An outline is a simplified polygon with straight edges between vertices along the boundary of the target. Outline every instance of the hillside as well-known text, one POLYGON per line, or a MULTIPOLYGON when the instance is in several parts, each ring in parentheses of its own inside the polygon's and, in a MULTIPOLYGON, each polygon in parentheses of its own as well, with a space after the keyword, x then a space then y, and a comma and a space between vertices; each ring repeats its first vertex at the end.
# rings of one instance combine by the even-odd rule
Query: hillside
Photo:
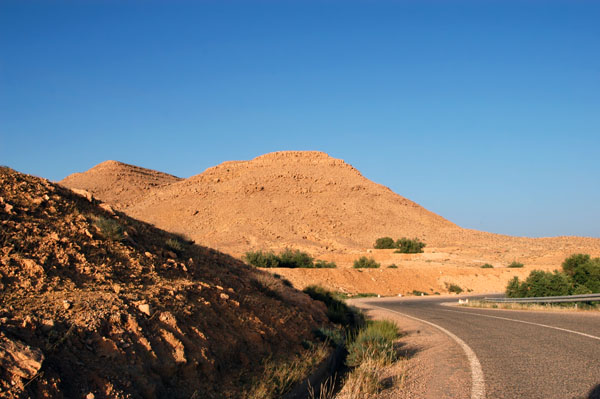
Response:
MULTIPOLYGON (((519 273, 526 273, 532 268, 551 270, 560 266, 563 259, 574 253, 587 253, 600 257, 600 239, 580 237, 531 238, 506 236, 462 228, 388 189, 365 178, 351 165, 320 152, 275 152, 247 161, 225 162, 192 177, 149 188, 137 197, 132 197, 124 208, 128 214, 169 231, 182 234, 198 242, 238 257, 250 250, 281 250, 287 247, 306 251, 325 260, 336 262, 340 268, 326 271, 280 270, 276 272, 289 279, 299 288, 315 283, 326 283, 331 288, 349 292, 410 293, 414 290, 445 291, 446 283, 454 283, 479 292, 500 292, 512 275, 518 274, 514 269, 504 270, 505 266, 516 259, 527 265, 519 273), (375 239, 382 236, 401 237, 417 237, 426 242, 425 253, 413 255, 394 254, 391 250, 372 250, 375 239), (354 260, 363 255, 374 256, 384 267, 395 263, 400 269, 380 271, 386 278, 366 277, 361 271, 350 269, 354 260), (480 270, 483 263, 492 263, 496 269, 480 270)), ((69 177, 60 183, 73 188, 85 188, 108 198, 108 192, 101 192, 100 187, 117 187, 116 174, 109 174, 99 182, 93 169, 82 174, 88 186, 76 186, 69 177)), ((114 205, 123 207, 123 202, 115 201, 114 205)))
MULTIPOLYGON (((250 248, 279 248, 290 246, 315 250, 357 249, 370 246, 376 237, 387 234, 424 238, 429 242, 443 241, 446 235, 462 231, 459 227, 413 202, 394 193, 386 187, 374 183, 363 177, 356 169, 342 161, 319 152, 280 152, 261 156, 250 161, 226 162, 190 178, 156 188, 135 199, 127 209, 129 214, 171 231, 183 233, 199 242, 233 253, 242 252, 250 248)), ((79 185, 70 177, 60 182, 68 187, 86 189, 93 193, 101 193, 100 184, 110 187, 115 186, 108 180, 94 184, 96 173, 94 168, 83 174, 91 185, 79 185)), ((106 192, 101 192, 109 203, 106 192)))
POLYGON ((249 267, 225 254, 186 242, 175 236, 89 200, 46 180, 22 174, 3 167, 0 171, 0 341, 0 397, 190 398, 235 398, 243 396, 242 390, 261 373, 264 358, 288 358, 301 351, 303 340, 310 339, 313 328, 327 323, 323 304, 314 301, 268 274, 249 267))
POLYGON ((181 180, 180 178, 164 173, 115 161, 110 160, 99 164, 84 173, 75 173, 66 177, 60 183, 66 186, 86 190, 102 201, 109 203, 119 209, 126 209, 128 205, 138 200, 152 190, 181 180))

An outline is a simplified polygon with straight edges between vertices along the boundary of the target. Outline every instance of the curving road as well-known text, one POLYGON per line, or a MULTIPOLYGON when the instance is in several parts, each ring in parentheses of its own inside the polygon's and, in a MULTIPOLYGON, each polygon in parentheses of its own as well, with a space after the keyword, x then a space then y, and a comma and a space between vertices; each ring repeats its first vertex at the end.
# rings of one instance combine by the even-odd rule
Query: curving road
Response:
POLYGON ((421 299, 375 300, 363 301, 367 305, 388 310, 420 322, 426 328, 434 328, 452 338, 465 354, 465 361, 469 364, 473 379, 471 388, 472 398, 526 399, 530 398, 551 399, 583 398, 600 399, 600 313, 537 312, 466 308, 441 305, 449 299, 425 298, 421 299), (477 362, 481 367, 478 377, 477 362))

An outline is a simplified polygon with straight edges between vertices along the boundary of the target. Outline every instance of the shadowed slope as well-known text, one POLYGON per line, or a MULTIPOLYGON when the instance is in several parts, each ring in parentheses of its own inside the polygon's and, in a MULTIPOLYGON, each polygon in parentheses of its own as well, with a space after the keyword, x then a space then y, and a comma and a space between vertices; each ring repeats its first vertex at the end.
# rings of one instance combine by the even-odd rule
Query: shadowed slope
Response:
POLYGON ((0 176, 0 397, 84 397, 91 392, 97 397, 240 398, 246 384, 262 371, 262 359, 289 358, 302 349, 302 340, 311 339, 313 328, 327 323, 324 306, 269 275, 215 250, 191 244, 174 235, 111 210, 50 182, 1 167, 0 176), (108 235, 104 225, 117 226, 118 233, 108 235))

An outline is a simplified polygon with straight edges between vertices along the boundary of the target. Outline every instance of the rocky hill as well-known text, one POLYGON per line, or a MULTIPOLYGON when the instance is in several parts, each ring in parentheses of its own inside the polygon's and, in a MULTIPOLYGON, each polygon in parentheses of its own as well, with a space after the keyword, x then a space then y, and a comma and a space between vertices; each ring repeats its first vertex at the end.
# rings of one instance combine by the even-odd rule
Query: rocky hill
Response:
MULTIPOLYGON (((288 246, 308 249, 312 252, 370 247, 376 238, 383 235, 418 237, 436 244, 463 232, 461 228, 388 189, 365 178, 351 165, 320 152, 278 152, 261 156, 250 161, 226 162, 195 176, 148 190, 130 202, 126 209, 129 214, 168 230, 182 233, 199 242, 233 253, 259 248, 282 248, 288 246)), ((85 189, 119 206, 122 201, 111 201, 104 187, 115 187, 109 176, 101 181, 97 179, 96 167, 82 174, 78 180, 70 176, 60 182, 67 187, 85 189), (86 185, 76 183, 85 180, 86 185)))
POLYGON ((46 180, 22 174, 3 167, 0 175, 0 397, 105 398, 181 398, 242 397, 244 387, 261 372, 264 358, 287 358, 302 350, 301 341, 311 337, 312 328, 327 323, 323 304, 314 301, 268 274, 252 269, 227 255, 183 240, 179 237, 133 219, 89 197, 85 198, 46 180))
POLYGON ((142 198, 151 190, 180 181, 180 178, 161 172, 110 160, 99 164, 84 173, 75 173, 62 180, 62 184, 68 187, 73 187, 91 192, 97 199, 111 204, 119 209, 126 209, 128 205, 142 198))

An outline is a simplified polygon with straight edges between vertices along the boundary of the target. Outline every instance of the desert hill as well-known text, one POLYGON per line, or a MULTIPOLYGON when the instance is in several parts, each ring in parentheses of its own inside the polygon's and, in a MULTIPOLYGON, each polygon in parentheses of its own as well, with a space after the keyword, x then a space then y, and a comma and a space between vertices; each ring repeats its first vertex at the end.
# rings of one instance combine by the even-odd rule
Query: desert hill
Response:
POLYGON ((271 275, 249 267, 228 255, 183 241, 178 237, 82 197, 58 185, 2 167, 0 175, 0 397, 186 398, 242 398, 244 386, 261 373, 262 362, 266 357, 287 358, 302 350, 302 340, 311 339, 313 328, 327 323, 323 304, 287 286, 271 275))
POLYGON ((91 192, 94 196, 104 202, 112 204, 119 209, 123 209, 143 196, 152 189, 161 187, 181 180, 180 178, 164 173, 136 166, 123 163, 116 161, 110 160, 99 164, 84 173, 75 173, 67 177, 60 182, 67 187, 73 187, 91 192))
MULTIPOLYGON (((320 251, 352 248, 357 249, 370 246, 376 237, 388 235, 419 237, 431 242, 443 241, 446 235, 461 232, 459 227, 413 202, 365 178, 349 164, 319 152, 279 152, 261 156, 250 161, 226 162, 190 178, 145 191, 125 208, 129 214, 171 231, 182 233, 199 242, 234 253, 257 248, 279 248, 290 246, 320 251)), ((85 189, 118 206, 122 206, 122 201, 111 200, 117 193, 108 193, 104 187, 117 187, 107 179, 100 181, 94 168, 78 176, 86 176, 87 185, 76 184, 78 180, 68 177, 60 183, 68 187, 85 189)))
MULTIPOLYGON (((518 274, 516 270, 478 269, 486 262, 500 269, 516 259, 527 266, 519 272, 527 274, 531 267, 551 270, 559 267, 563 259, 574 253, 587 253, 600 257, 600 239, 580 237, 527 238, 501 235, 462 228, 388 189, 365 178, 351 165, 320 152, 298 152, 291 151, 266 154, 249 161, 225 162, 189 178, 147 188, 136 197, 132 196, 126 204, 117 200, 111 202, 132 216, 166 230, 182 234, 198 242, 239 257, 249 250, 281 250, 286 247, 303 250, 323 259, 336 262, 340 268, 326 271, 294 270, 277 270, 300 288, 311 283, 323 283, 334 289, 351 292, 409 293, 415 290, 444 291, 447 283, 455 283, 480 292, 501 291, 512 275, 518 274), (412 255, 394 254, 392 250, 372 250, 375 239, 382 236, 419 238, 427 243, 424 254, 412 255), (352 266, 355 259, 362 255, 373 256, 384 267, 393 263, 401 267, 396 270, 380 270, 387 278, 366 277, 360 270, 341 270, 352 266)), ((110 202, 110 187, 118 187, 115 176, 108 174, 98 179, 93 169, 81 174, 88 185, 76 185, 71 177, 60 182, 68 187, 86 189, 110 202)))

